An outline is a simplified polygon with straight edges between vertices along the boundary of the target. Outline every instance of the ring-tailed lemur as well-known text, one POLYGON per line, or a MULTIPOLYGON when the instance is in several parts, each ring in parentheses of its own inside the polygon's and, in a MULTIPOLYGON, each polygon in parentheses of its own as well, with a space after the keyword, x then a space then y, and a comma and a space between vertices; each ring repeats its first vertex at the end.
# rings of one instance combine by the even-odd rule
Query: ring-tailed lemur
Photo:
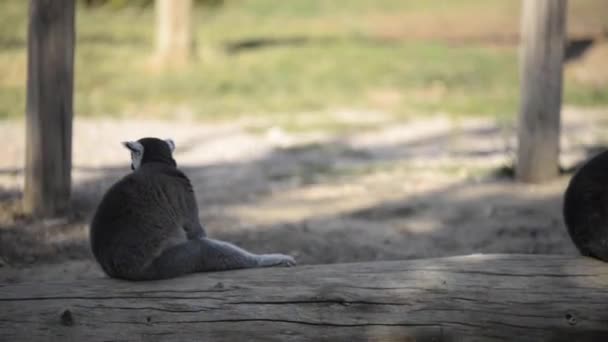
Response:
POLYGON ((244 268, 279 266, 294 266, 296 261, 290 256, 281 254, 253 254, 229 243, 208 238, 205 231, 198 218, 198 208, 192 185, 184 173, 178 169, 172 155, 175 146, 172 140, 163 140, 155 138, 144 138, 140 140, 122 143, 131 151, 132 167, 133 171, 111 187, 104 196, 98 207, 90 226, 90 240, 93 253, 105 273, 112 277, 133 280, 165 279, 196 272, 215 271, 244 268))
POLYGON ((570 236, 576 246, 583 255, 589 256, 608 261, 608 150, 594 157, 582 166, 571 179, 564 196, 563 213, 565 222, 570 236))

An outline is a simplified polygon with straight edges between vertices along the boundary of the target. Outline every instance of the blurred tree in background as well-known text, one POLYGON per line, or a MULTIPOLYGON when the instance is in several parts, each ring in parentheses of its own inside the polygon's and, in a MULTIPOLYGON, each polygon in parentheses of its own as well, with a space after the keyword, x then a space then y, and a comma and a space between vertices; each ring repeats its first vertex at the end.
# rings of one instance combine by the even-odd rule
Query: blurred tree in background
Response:
POLYGON ((193 4, 193 0, 155 0, 156 24, 156 63, 160 66, 182 66, 188 63, 194 57, 195 43, 195 37, 193 31, 194 27, 192 10, 193 4))

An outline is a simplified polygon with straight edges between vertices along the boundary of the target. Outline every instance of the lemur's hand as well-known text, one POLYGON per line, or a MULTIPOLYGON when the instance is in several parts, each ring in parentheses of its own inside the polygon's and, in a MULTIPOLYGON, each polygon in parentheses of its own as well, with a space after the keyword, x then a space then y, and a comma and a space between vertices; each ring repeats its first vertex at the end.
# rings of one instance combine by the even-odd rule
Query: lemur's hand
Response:
POLYGON ((296 266, 296 262, 294 258, 288 255, 275 253, 276 254, 263 254, 258 256, 258 262, 260 267, 281 267, 279 266, 288 267, 296 266))

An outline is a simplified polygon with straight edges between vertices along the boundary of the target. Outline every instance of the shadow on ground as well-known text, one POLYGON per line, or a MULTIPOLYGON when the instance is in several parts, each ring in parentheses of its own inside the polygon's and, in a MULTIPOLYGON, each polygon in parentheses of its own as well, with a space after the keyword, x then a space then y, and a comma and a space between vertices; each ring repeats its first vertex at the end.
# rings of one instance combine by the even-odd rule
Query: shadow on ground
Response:
MULTIPOLYGON (((346 38, 327 36, 315 37, 303 35, 294 35, 296 36, 276 37, 254 37, 224 42, 224 51, 229 54, 238 54, 273 48, 294 48, 314 45, 318 46, 336 44, 346 38)), ((521 40, 517 34, 497 35, 498 34, 483 35, 462 37, 455 38, 450 36, 435 36, 432 40, 446 43, 456 47, 469 45, 488 46, 517 46, 521 40)), ((567 39, 564 49, 564 61, 569 62, 577 60, 584 56, 587 51, 600 39, 604 39, 608 36, 608 32, 602 37, 587 36, 567 39)), ((420 39, 409 37, 379 37, 363 35, 352 35, 347 39, 354 40, 360 43, 373 45, 378 44, 403 44, 420 39)), ((112 37, 87 37, 87 41, 113 42, 112 37)), ((133 43, 142 43, 138 41, 133 43)))
MULTIPOLYGON (((193 166, 188 164, 182 168, 190 177, 198 197, 201 221, 206 225, 211 236, 231 241, 255 252, 282 252, 295 255, 300 264, 311 264, 435 257, 474 253, 545 253, 568 254, 576 252, 568 237, 561 218, 561 197, 564 181, 550 187, 549 191, 535 191, 526 186, 516 184, 490 170, 474 177, 466 177, 414 193, 408 192, 407 187, 415 187, 420 176, 429 172, 423 167, 408 170, 407 163, 431 156, 440 158, 444 155, 479 159, 508 152, 481 146, 465 152, 449 149, 454 140, 449 135, 438 134, 402 143, 388 143, 358 148, 350 146, 345 139, 288 148, 278 148, 261 158, 246 162, 232 162, 193 166), (338 208, 334 211, 314 213, 287 220, 278 219, 268 223, 251 223, 231 209, 237 207, 258 208, 263 218, 269 202, 287 192, 302 191, 323 186, 330 198, 308 201, 297 195, 286 201, 280 200, 271 210, 288 210, 291 205, 318 205, 338 208), (342 186, 360 184, 362 178, 384 173, 389 176, 354 196, 361 196, 366 200, 351 208, 338 206, 352 195, 339 193, 342 186), (389 189, 375 201, 376 187, 389 189), (394 171, 405 170, 403 174, 394 171)), ((36 222, 19 215, 18 204, 21 195, 16 192, 0 191, 0 203, 4 217, 0 229, 0 260, 11 265, 22 265, 91 258, 87 237, 87 223, 105 190, 128 171, 128 162, 124 165, 96 168, 74 167, 74 171, 98 175, 83 183, 75 184, 73 191, 73 212, 65 219, 36 222)), ((474 128, 465 133, 473 137, 497 134, 496 130, 474 128)), ((0 170, 0 173, 20 173, 22 170, 0 170)), ((205 139, 190 144, 205 144, 205 139)), ((179 163, 180 153, 179 148, 175 156, 179 163)))

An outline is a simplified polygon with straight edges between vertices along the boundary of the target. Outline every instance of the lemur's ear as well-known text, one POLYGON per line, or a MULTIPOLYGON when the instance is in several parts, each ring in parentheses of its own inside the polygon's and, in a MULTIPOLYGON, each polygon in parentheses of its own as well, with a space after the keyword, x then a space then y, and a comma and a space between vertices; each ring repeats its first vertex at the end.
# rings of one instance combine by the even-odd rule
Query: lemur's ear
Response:
POLYGON ((171 151, 172 153, 175 149, 175 144, 173 140, 171 139, 165 139, 165 142, 168 144, 171 151))
POLYGON ((126 141, 121 143, 131 151, 134 152, 143 152, 143 145, 140 143, 136 141, 126 141))

